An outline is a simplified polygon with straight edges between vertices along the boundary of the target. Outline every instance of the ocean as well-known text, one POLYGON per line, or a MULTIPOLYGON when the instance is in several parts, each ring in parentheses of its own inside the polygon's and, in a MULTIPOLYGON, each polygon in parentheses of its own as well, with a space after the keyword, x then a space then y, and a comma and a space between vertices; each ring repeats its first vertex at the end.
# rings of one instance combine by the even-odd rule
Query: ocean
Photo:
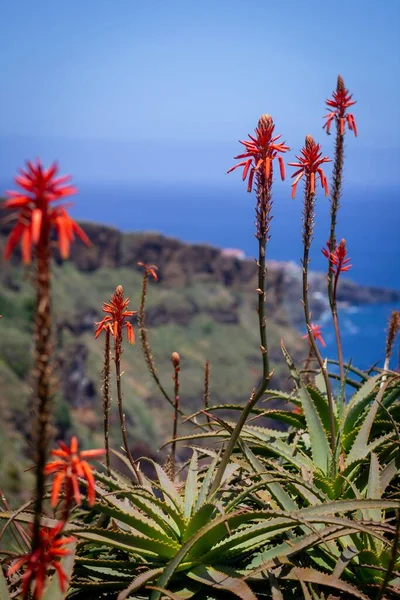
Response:
MULTIPOLYGON (((156 182, 134 183, 79 183, 79 194, 76 198, 72 213, 75 218, 108 224, 125 231, 155 231, 190 242, 211 244, 215 246, 242 249, 248 258, 256 255, 257 245, 254 235, 254 195, 246 193, 246 187, 237 175, 226 176, 223 184, 184 182, 178 184, 156 182)), ((350 186, 345 183, 337 228, 338 239, 345 237, 353 267, 346 276, 361 284, 400 289, 399 263, 400 251, 400 212, 399 191, 394 187, 350 186)), ((351 307, 341 314, 344 354, 362 369, 381 359, 385 344, 385 330, 389 313, 395 307, 378 305, 362 307, 351 307)), ((290 199, 290 184, 277 182, 274 195, 273 219, 268 254, 269 259, 299 262, 302 251, 301 233, 302 191, 299 187, 297 199, 290 199)), ((329 234, 329 200, 321 195, 317 200, 316 211, 315 236, 312 248, 310 270, 326 270, 326 259, 320 254, 329 234)), ((327 343, 326 354, 335 355, 333 332, 328 315, 322 322, 327 343)))

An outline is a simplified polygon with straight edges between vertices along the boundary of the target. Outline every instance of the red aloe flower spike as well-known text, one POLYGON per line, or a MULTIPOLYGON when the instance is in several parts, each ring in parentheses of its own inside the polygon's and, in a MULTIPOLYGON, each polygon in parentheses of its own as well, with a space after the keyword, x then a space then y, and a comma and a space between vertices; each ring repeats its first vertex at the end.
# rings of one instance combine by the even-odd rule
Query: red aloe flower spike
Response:
POLYGON ((240 167, 244 167, 242 176, 243 182, 249 175, 247 191, 251 193, 254 176, 257 172, 264 171, 267 182, 273 176, 273 159, 278 158, 281 179, 285 180, 285 171, 283 159, 278 153, 284 153, 290 149, 283 142, 276 143, 282 136, 273 136, 275 126, 272 119, 269 115, 264 115, 259 119, 258 126, 255 130, 255 136, 249 135, 250 140, 239 141, 245 148, 246 152, 235 156, 235 159, 246 159, 230 168, 226 173, 229 173, 240 167))
POLYGON ((74 436, 71 440, 70 447, 66 446, 63 442, 59 442, 60 449, 53 450, 51 454, 59 459, 47 464, 45 468, 45 475, 57 473, 53 481, 51 501, 51 506, 56 507, 59 499, 60 491, 63 485, 69 499, 74 497, 77 505, 81 505, 81 497, 78 478, 85 478, 88 484, 88 502, 91 507, 94 503, 95 499, 95 481, 91 468, 86 459, 99 458, 105 454, 105 450, 100 449, 94 450, 78 451, 78 439, 74 436))
MULTIPOLYGON (((324 348, 326 344, 322 337, 322 331, 320 326, 316 324, 311 324, 311 332, 315 340, 319 341, 324 348)), ((302 336, 302 339, 309 339, 309 335, 307 332, 306 334, 302 336)))
POLYGON ((328 181, 321 167, 323 163, 332 162, 328 157, 322 157, 322 153, 320 144, 316 143, 311 135, 307 135, 304 147, 301 150, 301 155, 296 157, 299 162, 295 163, 288 163, 288 166, 292 166, 297 168, 297 171, 290 177, 295 178, 292 184, 292 198, 295 197, 298 182, 305 176, 307 182, 310 187, 310 191, 313 195, 315 192, 316 180, 316 173, 320 178, 321 185, 325 191, 325 195, 329 196, 328 181))
POLYGON ((356 101, 352 100, 352 95, 345 87, 343 79, 339 74, 337 84, 337 88, 335 92, 333 92, 332 99, 327 99, 326 103, 330 112, 324 116, 326 122, 322 128, 326 128, 327 133, 329 136, 332 123, 335 119, 339 124, 340 135, 344 135, 346 121, 350 131, 352 131, 357 138, 358 133, 354 115, 351 113, 346 112, 348 108, 356 103, 356 101))
POLYGON ((39 531, 39 544, 36 550, 17 559, 9 568, 7 575, 9 577, 25 566, 25 571, 22 577, 22 593, 23 597, 28 597, 29 590, 32 584, 33 600, 40 600, 43 595, 47 574, 49 569, 55 569, 58 576, 60 589, 64 593, 66 590, 68 579, 60 564, 59 559, 67 555, 71 554, 71 550, 63 547, 65 545, 76 541, 74 537, 60 537, 65 523, 61 522, 51 529, 43 526, 39 531))
POLYGON ((158 268, 156 265, 152 264, 153 265, 148 265, 142 262, 138 262, 137 265, 144 268, 148 275, 151 275, 156 283, 158 280, 158 273, 157 275, 158 268))
POLYGON ((62 258, 66 259, 69 255, 70 244, 76 233, 86 245, 91 245, 88 237, 72 218, 68 214, 64 205, 54 207, 49 204, 58 201, 77 192, 76 187, 64 184, 70 180, 70 176, 55 177, 58 171, 58 166, 55 162, 46 171, 41 163, 38 159, 35 163, 27 162, 27 170, 20 170, 20 175, 15 178, 17 185, 22 188, 22 192, 10 191, 6 192, 8 197, 2 205, 8 209, 19 209, 17 216, 17 223, 8 238, 5 249, 5 259, 9 258, 16 245, 21 242, 23 263, 31 263, 32 246, 37 246, 43 232, 55 227, 57 231, 59 248, 62 258))
POLYGON ((328 241, 326 245, 328 247, 322 249, 322 252, 326 258, 330 259, 331 265, 331 272, 335 274, 337 278, 341 272, 346 272, 353 266, 349 263, 351 259, 347 255, 346 241, 343 238, 340 243, 336 247, 334 252, 330 252, 330 245, 328 241))
POLYGON ((127 319, 137 313, 137 311, 126 310, 130 301, 129 297, 124 299, 124 292, 123 288, 120 284, 116 289, 109 303, 103 303, 102 309, 107 315, 100 322, 96 322, 97 327, 95 331, 95 338, 97 339, 102 331, 106 331, 108 329, 116 341, 120 335, 122 339, 122 332, 124 326, 127 330, 127 338, 129 343, 134 344, 135 340, 133 326, 127 319))

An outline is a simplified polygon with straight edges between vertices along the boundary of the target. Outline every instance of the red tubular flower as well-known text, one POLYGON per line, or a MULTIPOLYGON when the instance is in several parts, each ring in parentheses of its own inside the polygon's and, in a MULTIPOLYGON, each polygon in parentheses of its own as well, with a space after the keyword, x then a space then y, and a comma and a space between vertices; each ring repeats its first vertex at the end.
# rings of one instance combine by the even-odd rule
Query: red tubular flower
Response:
POLYGON ((337 278, 341 272, 346 272, 353 266, 349 263, 351 259, 347 258, 347 252, 346 243, 343 238, 340 243, 336 247, 334 252, 330 252, 330 245, 328 240, 326 247, 321 250, 324 256, 330 260, 331 266, 331 272, 335 274, 337 278))
POLYGON ((70 180, 70 176, 56 177, 59 166, 55 163, 45 170, 38 159, 35 163, 27 162, 27 170, 21 170, 15 181, 22 191, 6 191, 8 197, 2 205, 8 209, 19 209, 17 216, 17 223, 8 238, 5 249, 5 259, 9 258, 16 245, 21 242, 22 257, 25 264, 31 262, 32 247, 38 244, 44 231, 55 227, 57 231, 59 250, 63 259, 68 258, 70 246, 76 234, 86 245, 90 245, 90 241, 85 233, 68 214, 64 205, 54 206, 50 204, 76 193, 76 188, 70 185, 64 185, 70 180))
POLYGON ((133 326, 127 319, 138 312, 126 310, 129 304, 130 300, 129 298, 124 299, 124 292, 123 288, 120 284, 116 289, 109 303, 103 303, 102 311, 108 314, 101 322, 94 323, 98 326, 95 331, 95 338, 97 339, 102 331, 106 331, 108 329, 115 340, 122 336, 123 327, 126 327, 127 331, 127 338, 129 343, 134 344, 135 340, 133 326))
POLYGON ((273 176, 273 161, 277 156, 279 162, 281 179, 284 180, 285 176, 285 171, 283 159, 278 153, 284 153, 290 149, 283 143, 276 143, 281 137, 281 135, 273 136, 275 126, 272 119, 269 115, 263 115, 258 122, 258 126, 255 130, 255 137, 249 134, 250 141, 239 141, 245 148, 246 152, 235 157, 235 159, 247 159, 228 169, 227 174, 238 168, 243 166, 243 173, 242 177, 243 181, 248 177, 248 184, 247 191, 251 192, 255 173, 260 172, 264 172, 267 182, 273 176))
POLYGON ((65 593, 68 579, 59 562, 62 557, 70 554, 72 550, 62 547, 76 540, 74 537, 59 537, 64 526, 64 523, 59 523, 53 528, 42 527, 39 532, 39 545, 36 550, 17 559, 10 567, 7 574, 9 577, 19 570, 21 567, 26 566, 25 571, 22 577, 22 596, 26 598, 32 583, 33 600, 39 600, 42 598, 48 570, 53 567, 56 571, 58 576, 61 591, 65 593))
POLYGON ((53 480, 51 504, 54 508, 57 505, 61 488, 63 485, 69 498, 74 497, 77 505, 81 504, 81 495, 79 489, 78 477, 85 478, 88 484, 88 502, 90 506, 94 504, 95 498, 95 480, 89 464, 85 459, 99 458, 105 454, 105 449, 93 450, 79 451, 77 438, 74 436, 71 440, 70 447, 66 446, 63 442, 59 442, 60 449, 53 450, 51 454, 59 459, 47 464, 45 468, 45 475, 57 473, 53 480))
POLYGON ((314 194, 315 193, 316 175, 319 175, 321 184, 325 191, 325 195, 329 196, 328 181, 321 167, 323 163, 332 162, 328 157, 322 157, 321 146, 315 142, 311 135, 307 135, 304 147, 301 150, 301 155, 296 157, 299 162, 297 163, 288 163, 288 166, 297 167, 297 171, 291 176, 295 178, 292 184, 292 198, 296 197, 295 196, 298 183, 305 175, 307 180, 309 179, 310 190, 309 191, 314 194))
MULTIPOLYGON (((326 345, 326 344, 322 337, 322 331, 320 326, 316 324, 311 324, 311 331, 313 336, 315 340, 320 342, 323 347, 327 346, 326 345)), ((305 339, 309 338, 309 334, 307 333, 301 337, 303 338, 301 339, 305 339)))
POLYGON ((323 127, 326 128, 327 133, 330 134, 331 125, 334 120, 338 120, 339 126, 340 134, 344 136, 346 121, 349 128, 357 138, 358 133, 354 115, 347 112, 347 108, 348 108, 357 102, 352 100, 352 94, 345 88, 343 78, 339 74, 337 84, 337 88, 335 92, 333 92, 332 99, 327 99, 326 103, 330 112, 324 116, 326 122, 323 127))
POLYGON ((154 281, 158 282, 158 273, 157 275, 158 268, 156 265, 152 264, 153 265, 148 265, 142 262, 138 262, 137 265, 144 268, 145 272, 147 272, 148 275, 153 277, 154 281))

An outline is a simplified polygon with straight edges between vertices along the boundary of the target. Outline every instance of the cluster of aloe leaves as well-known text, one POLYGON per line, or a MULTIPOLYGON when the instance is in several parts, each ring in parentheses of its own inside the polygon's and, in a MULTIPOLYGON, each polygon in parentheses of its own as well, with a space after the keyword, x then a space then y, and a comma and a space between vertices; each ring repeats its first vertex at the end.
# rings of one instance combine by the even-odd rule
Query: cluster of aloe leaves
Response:
MULTIPOLYGON (((329 443, 328 408, 321 375, 317 375, 313 385, 305 385, 286 351, 282 346, 295 385, 292 395, 269 389, 261 406, 252 408, 253 418, 269 417, 290 425, 285 432, 254 424, 246 424, 218 489, 213 491, 212 486, 222 453, 212 446, 193 446, 191 459, 180 476, 174 479, 160 465, 152 463, 156 476, 151 479, 143 475, 142 486, 136 485, 135 476, 125 456, 117 454, 125 467, 125 474, 96 472, 96 505, 91 509, 74 513, 65 530, 74 533, 78 541, 71 585, 65 597, 72 600, 101 598, 172 599, 198 599, 239 598, 243 600, 295 598, 315 599, 342 598, 396 598, 400 588, 399 524, 400 490, 399 415, 400 377, 396 374, 366 373, 349 366, 347 382, 355 391, 348 403, 336 402, 337 439, 333 453, 329 443), (274 397, 302 408, 298 413, 291 409, 272 410, 264 407, 274 397)), ((219 411, 240 410, 237 406, 226 405, 209 408, 216 419, 189 438, 216 440, 230 437, 234 424, 217 416, 219 411)), ((30 512, 19 512, 13 524, 32 521, 30 512)), ((65 596, 57 589, 54 600, 65 596)), ((2 513, 1 518, 11 518, 12 514, 2 513)))

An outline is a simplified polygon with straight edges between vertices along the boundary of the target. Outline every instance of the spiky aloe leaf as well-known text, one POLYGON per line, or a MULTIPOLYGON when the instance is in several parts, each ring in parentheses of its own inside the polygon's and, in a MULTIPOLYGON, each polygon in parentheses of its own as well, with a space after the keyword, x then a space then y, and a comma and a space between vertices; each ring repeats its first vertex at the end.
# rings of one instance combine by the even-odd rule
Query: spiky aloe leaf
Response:
POLYGON ((318 468, 325 474, 328 473, 332 457, 328 438, 324 427, 315 404, 300 377, 288 352, 282 342, 281 348, 302 404, 304 414, 307 424, 311 445, 311 450, 314 464, 318 468))
POLYGON ((243 554, 247 554, 250 551, 265 546, 270 539, 281 534, 289 529, 293 528, 293 522, 285 517, 271 519, 267 517, 267 522, 263 522, 248 526, 239 531, 232 533, 225 539, 213 546, 211 550, 203 555, 202 560, 208 563, 219 563, 224 558, 229 558, 243 554))
POLYGON ((183 536, 183 541, 186 541, 194 535, 196 531, 205 526, 214 517, 217 512, 217 509, 215 505, 211 503, 205 503, 194 513, 192 517, 188 523, 183 536))
POLYGON ((212 454, 214 457, 208 468, 199 490, 198 496, 195 503, 195 510, 198 511, 202 507, 208 496, 213 480, 213 475, 214 477, 216 467, 219 461, 222 450, 217 454, 212 454))
POLYGON ((370 599, 366 596, 355 587, 330 574, 324 573, 312 568, 305 568, 295 567, 286 575, 282 579, 291 580, 295 580, 327 586, 346 593, 359 599, 360 600, 368 600, 370 599))
POLYGON ((168 504, 173 505, 178 512, 181 512, 184 508, 182 499, 175 486, 161 466, 156 463, 151 461, 155 467, 160 485, 160 488, 163 493, 164 499, 168 504))
POLYGON ((400 502, 395 500, 371 499, 353 499, 349 500, 339 500, 314 506, 309 506, 301 509, 301 515, 323 515, 342 514, 348 512, 354 512, 358 510, 378 509, 387 510, 400 508, 400 502))
POLYGON ((336 564, 332 575, 339 578, 348 565, 358 553, 358 550, 353 546, 346 546, 342 552, 336 564))
POLYGON ((201 565, 188 572, 188 577, 204 584, 209 587, 229 592, 242 600, 258 600, 246 582, 241 579, 232 576, 220 570, 218 570, 210 566, 201 565))
POLYGON ((9 594, 7 584, 1 565, 0 566, 0 598, 6 600, 11 600, 11 598, 9 594))
MULTIPOLYGON (((28 524, 33 523, 34 519, 34 515, 32 513, 20 512, 18 510, 14 512, 12 511, 0 511, 0 520, 8 521, 9 519, 13 519, 18 522, 26 523, 28 524)), ((60 523, 56 520, 45 517, 41 517, 41 524, 46 527, 53 528, 60 523)), ((64 528, 66 531, 72 527, 68 524, 64 528)))
POLYGON ((89 558, 84 556, 82 557, 75 557, 75 565, 78 570, 80 566, 98 568, 107 568, 111 570, 118 571, 130 571, 137 568, 137 562, 134 560, 126 561, 128 560, 121 560, 101 558, 89 558))
MULTIPOLYGON (((304 427, 305 421, 303 416, 290 410, 278 409, 268 409, 253 407, 250 414, 255 414, 266 418, 273 419, 291 426, 298 428, 304 427)), ((221 404, 209 408, 210 412, 218 410, 232 410, 241 412, 243 409, 243 405, 229 404, 221 404)), ((294 398, 291 402, 296 405, 301 405, 301 403, 294 398)))
POLYGON ((138 535, 131 534, 119 531, 92 528, 84 529, 73 528, 73 532, 80 536, 78 538, 91 542, 108 545, 135 555, 145 556, 151 558, 163 557, 165 559, 169 559, 174 556, 175 552, 179 549, 179 544, 172 542, 166 543, 161 541, 138 535))
MULTIPOLYGON (((210 523, 196 532, 193 536, 186 541, 164 569, 156 585, 164 589, 168 584, 176 570, 184 559, 199 541, 206 540, 206 546, 212 545, 216 541, 225 535, 226 531, 226 524, 232 521, 236 520, 235 526, 237 527, 248 520, 249 515, 244 512, 238 511, 238 512, 216 518, 210 523), (219 527, 222 525, 222 533, 219 527)), ((151 596, 151 600, 159 600, 161 595, 159 591, 154 591, 151 596)))
POLYGON ((183 517, 165 502, 151 495, 145 491, 141 491, 137 490, 130 493, 128 497, 131 503, 141 510, 147 517, 160 525, 168 536, 174 539, 179 538, 183 529, 184 525, 183 517))
POLYGON ((349 434, 355 427, 358 419, 366 407, 372 400, 374 391, 378 384, 381 378, 380 374, 366 380, 364 384, 360 388, 351 398, 345 410, 343 431, 344 435, 349 434))
POLYGON ((329 413, 329 409, 327 399, 319 390, 311 385, 307 385, 306 388, 313 402, 321 420, 326 432, 329 433, 330 429, 329 413))
MULTIPOLYGON (((348 363, 344 365, 345 371, 351 372, 358 376, 362 381, 363 382, 367 380, 369 375, 365 372, 359 369, 348 363)), ((339 362, 337 360, 333 359, 327 359, 327 363, 332 365, 339 366, 339 362)))
POLYGON ((132 581, 130 585, 119 594, 117 600, 125 600, 129 597, 131 593, 139 590, 148 582, 155 578, 163 572, 163 568, 159 568, 155 569, 152 569, 144 572, 139 575, 132 581))
POLYGON ((264 436, 263 432, 252 431, 248 426, 244 426, 242 433, 242 439, 249 444, 258 449, 261 453, 266 452, 283 459, 294 466, 297 470, 301 472, 302 468, 313 470, 313 462, 306 455, 293 452, 293 448, 286 442, 269 435, 264 436))
POLYGON ((265 473, 265 467, 250 449, 245 442, 241 441, 242 450, 245 456, 254 472, 260 475, 262 479, 267 485, 269 491, 279 506, 285 510, 296 510, 298 507, 296 503, 281 485, 273 481, 273 477, 265 473))
MULTIPOLYGON (((369 474, 366 497, 370 499, 374 499, 381 498, 382 494, 380 474, 380 465, 376 454, 372 452, 371 454, 369 474)), ((382 521, 382 511, 379 509, 370 509, 363 512, 363 519, 370 519, 376 521, 382 521)))
POLYGON ((248 566, 248 569, 255 569, 246 574, 246 579, 253 579, 259 577, 257 576, 267 571, 280 562, 284 565, 288 557, 292 557, 299 553, 317 546, 321 543, 335 540, 344 536, 356 533, 356 530, 351 528, 345 529, 334 525, 326 527, 317 533, 314 532, 299 536, 293 537, 287 542, 275 545, 259 554, 254 556, 251 562, 248 566))
POLYGON ((398 453, 397 456, 390 461, 382 470, 381 475, 381 484, 382 492, 384 492, 396 475, 400 473, 400 456, 398 453))
POLYGON ((175 594, 172 592, 163 588, 158 587, 149 585, 150 586, 145 586, 148 588, 146 589, 155 590, 160 592, 163 594, 163 598, 173 600, 182 600, 182 596, 175 594))
POLYGON ((132 465, 126 455, 119 452, 114 449, 111 448, 111 452, 116 456, 118 457, 120 461, 124 464, 127 470, 131 475, 131 477, 130 486, 133 483, 137 484, 138 482, 136 473, 132 466, 132 465))
POLYGON ((185 519, 189 519, 192 513, 195 502, 197 498, 198 490, 198 484, 197 480, 198 476, 198 460, 197 453, 194 449, 193 451, 187 474, 185 486, 185 502, 184 513, 185 519))
POLYGON ((146 536, 152 539, 157 539, 167 543, 175 540, 167 533, 164 526, 165 521, 156 515, 156 519, 147 517, 126 502, 124 503, 111 495, 107 495, 102 503, 96 502, 94 509, 106 514, 120 522, 130 526, 135 532, 146 536))

